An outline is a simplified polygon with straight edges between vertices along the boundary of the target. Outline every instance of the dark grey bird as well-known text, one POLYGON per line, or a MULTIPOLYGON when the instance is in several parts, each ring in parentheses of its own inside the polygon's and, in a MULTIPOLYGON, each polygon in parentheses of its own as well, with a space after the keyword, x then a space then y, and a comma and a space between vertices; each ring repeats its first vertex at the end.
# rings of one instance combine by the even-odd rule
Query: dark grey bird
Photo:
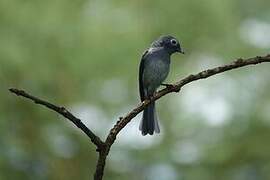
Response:
MULTIPOLYGON (((184 52, 182 49, 178 40, 172 36, 167 35, 160 37, 151 44, 150 48, 145 51, 141 59, 139 70, 139 88, 141 101, 148 99, 153 96, 157 89, 167 77, 170 69, 170 59, 171 55, 177 52, 184 54, 184 52)), ((143 135, 153 135, 154 132, 159 134, 160 130, 158 123, 157 115, 155 109, 155 103, 153 102, 147 106, 143 112, 143 114, 139 129, 140 129, 143 135)))

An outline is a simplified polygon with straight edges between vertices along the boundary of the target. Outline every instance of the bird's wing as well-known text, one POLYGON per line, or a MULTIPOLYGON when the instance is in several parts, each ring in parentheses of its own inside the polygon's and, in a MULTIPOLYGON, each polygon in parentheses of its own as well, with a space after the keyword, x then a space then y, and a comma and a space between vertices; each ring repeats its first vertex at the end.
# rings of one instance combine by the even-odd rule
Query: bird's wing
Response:
POLYGON ((145 98, 143 83, 143 75, 144 71, 145 63, 146 56, 148 52, 148 50, 146 50, 143 54, 141 58, 141 59, 139 67, 139 84, 140 98, 142 102, 143 100, 144 102, 145 98))

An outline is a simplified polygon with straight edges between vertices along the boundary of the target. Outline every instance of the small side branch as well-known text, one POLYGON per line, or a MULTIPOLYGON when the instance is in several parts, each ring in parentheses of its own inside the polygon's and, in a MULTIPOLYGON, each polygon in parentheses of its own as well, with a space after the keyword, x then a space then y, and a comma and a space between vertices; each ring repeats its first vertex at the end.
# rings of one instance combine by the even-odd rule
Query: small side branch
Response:
POLYGON ((38 104, 42 105, 60 114, 69 120, 85 133, 97 147, 97 151, 98 151, 104 147, 104 142, 102 142, 100 138, 94 134, 91 130, 82 123, 80 119, 77 118, 65 108, 64 107, 60 107, 58 106, 41 99, 31 95, 22 90, 19 90, 14 88, 10 88, 9 91, 19 96, 21 96, 31 100, 35 103, 38 104))

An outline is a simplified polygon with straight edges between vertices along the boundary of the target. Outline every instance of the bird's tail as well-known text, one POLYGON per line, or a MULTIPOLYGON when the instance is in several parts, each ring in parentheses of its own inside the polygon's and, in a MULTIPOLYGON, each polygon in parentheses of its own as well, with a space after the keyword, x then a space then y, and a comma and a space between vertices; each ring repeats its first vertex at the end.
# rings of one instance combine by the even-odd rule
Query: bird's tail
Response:
POLYGON ((149 134, 149 135, 153 135, 154 131, 155 133, 159 133, 160 131, 159 124, 158 126, 158 121, 155 109, 155 102, 152 102, 145 108, 143 112, 143 116, 141 121, 139 129, 141 130, 143 136, 149 134))

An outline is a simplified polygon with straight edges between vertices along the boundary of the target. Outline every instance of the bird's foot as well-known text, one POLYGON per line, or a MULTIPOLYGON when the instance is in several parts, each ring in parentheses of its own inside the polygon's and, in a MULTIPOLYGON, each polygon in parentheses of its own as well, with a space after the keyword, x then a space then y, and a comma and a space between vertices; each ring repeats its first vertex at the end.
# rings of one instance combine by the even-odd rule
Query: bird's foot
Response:
POLYGON ((175 86, 172 84, 162 83, 161 85, 166 87, 167 88, 173 88, 175 86))
POLYGON ((145 97, 145 100, 148 101, 153 101, 154 97, 156 93, 155 91, 153 94, 145 97))
POLYGON ((170 88, 171 89, 175 92, 179 92, 181 90, 176 87, 176 86, 172 84, 167 84, 163 83, 160 85, 166 86, 166 88, 170 88))

